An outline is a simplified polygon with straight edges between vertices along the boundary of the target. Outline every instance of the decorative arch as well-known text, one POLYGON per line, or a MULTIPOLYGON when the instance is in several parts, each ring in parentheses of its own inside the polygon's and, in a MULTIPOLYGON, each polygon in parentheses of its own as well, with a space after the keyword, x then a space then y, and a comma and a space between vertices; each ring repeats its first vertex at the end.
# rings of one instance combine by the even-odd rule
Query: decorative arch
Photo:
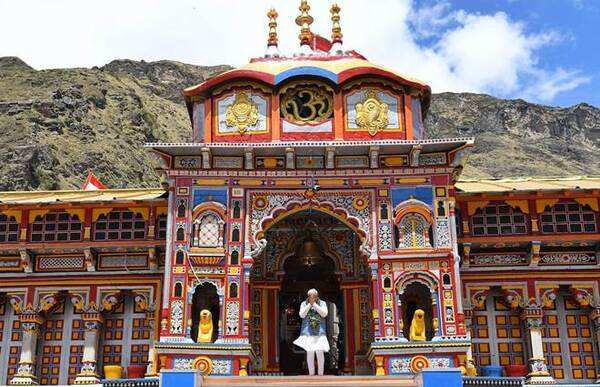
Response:
POLYGON ((426 222, 430 225, 432 225, 434 220, 433 214, 431 208, 425 203, 419 200, 415 199, 409 199, 400 203, 395 207, 394 212, 395 212, 394 221, 398 225, 402 219, 402 218, 410 214, 417 214, 423 217, 426 222))
POLYGON ((344 208, 335 207, 332 203, 311 201, 307 203, 292 201, 285 207, 279 207, 273 210, 270 215, 264 218, 260 221, 258 229, 254 236, 254 239, 257 247, 253 250, 252 255, 256 256, 262 252, 266 246, 265 233, 279 222, 286 218, 299 212, 308 210, 315 211, 334 217, 356 233, 361 241, 361 252, 366 255, 370 255, 370 247, 368 246, 369 240, 367 232, 361 228, 361 223, 359 219, 350 215, 344 208))
POLYGON ((396 282, 395 287, 400 295, 403 293, 407 286, 413 283, 420 283, 428 287, 432 293, 437 292, 438 286, 438 280, 435 276, 430 273, 422 271, 417 271, 413 272, 409 272, 400 277, 396 282))
POLYGON ((224 230, 226 209, 224 205, 216 202, 205 202, 195 207, 192 213, 193 217, 191 244, 195 247, 222 248, 224 243, 224 230))
POLYGON ((196 219, 200 214, 206 211, 212 211, 219 215, 221 219, 225 219, 226 207, 222 204, 218 202, 213 201, 209 201, 200 204, 195 207, 192 212, 192 219, 196 219))

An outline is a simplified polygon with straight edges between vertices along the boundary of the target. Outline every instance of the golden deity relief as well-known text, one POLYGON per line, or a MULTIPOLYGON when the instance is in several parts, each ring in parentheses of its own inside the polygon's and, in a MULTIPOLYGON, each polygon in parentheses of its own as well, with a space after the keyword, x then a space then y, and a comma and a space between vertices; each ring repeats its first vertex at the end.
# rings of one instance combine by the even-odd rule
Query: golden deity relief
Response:
POLYGON ((378 132, 386 128, 389 124, 388 115, 388 105, 380 100, 377 96, 377 90, 367 90, 365 99, 355 105, 356 115, 356 123, 360 128, 367 129, 370 135, 373 136, 378 132))
POLYGON ((226 118, 225 122, 228 127, 236 127, 240 133, 244 133, 248 128, 254 126, 258 123, 259 115, 258 107, 250 98, 247 93, 237 93, 232 104, 227 107, 226 114, 226 118))

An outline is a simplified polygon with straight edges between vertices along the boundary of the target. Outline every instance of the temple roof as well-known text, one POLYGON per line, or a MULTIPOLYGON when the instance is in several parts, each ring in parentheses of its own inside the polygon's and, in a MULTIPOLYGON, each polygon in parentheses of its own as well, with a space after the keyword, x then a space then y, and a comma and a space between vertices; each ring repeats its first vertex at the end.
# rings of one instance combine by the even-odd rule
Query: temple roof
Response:
POLYGON ((459 192, 466 193, 500 193, 518 191, 548 191, 571 190, 600 190, 600 176, 573 176, 569 177, 550 177, 546 178, 532 177, 497 179, 463 180, 456 183, 456 188, 459 192))
POLYGON ((264 82, 270 85, 277 85, 291 77, 300 76, 316 76, 328 79, 336 84, 341 84, 350 79, 362 76, 379 76, 397 81, 398 83, 408 85, 424 91, 427 96, 431 93, 429 86, 424 82, 370 62, 358 54, 348 54, 337 56, 312 56, 288 58, 263 58, 255 59, 246 65, 232 70, 227 71, 195 86, 184 89, 183 93, 187 97, 197 95, 227 81, 239 78, 252 79, 264 82))
POLYGON ((87 191, 85 190, 68 190, 46 191, 14 191, 0 192, 0 205, 5 204, 39 204, 62 203, 82 203, 123 201, 121 202, 142 201, 162 198, 167 191, 163 189, 153 188, 148 189, 142 188, 137 188, 133 189, 108 189, 87 191))

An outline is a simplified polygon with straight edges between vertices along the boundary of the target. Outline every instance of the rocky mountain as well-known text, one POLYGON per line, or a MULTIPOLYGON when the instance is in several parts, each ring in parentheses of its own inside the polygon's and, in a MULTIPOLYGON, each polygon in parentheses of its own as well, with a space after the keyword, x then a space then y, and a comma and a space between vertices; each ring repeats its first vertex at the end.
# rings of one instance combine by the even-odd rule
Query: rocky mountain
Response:
MULTIPOLYGON (((181 95, 182 88, 195 84, 230 68, 226 66, 201 67, 171 61, 147 62, 116 60, 102 67, 69 69, 35 70, 18 58, 0 57, 0 190, 59 189, 79 188, 89 167, 110 187, 158 186, 159 182, 149 155, 142 147, 143 143, 155 141, 188 141, 191 136, 190 125, 181 95)), ((564 175, 583 174, 600 174, 600 110, 585 104, 562 109, 532 104, 519 100, 503 100, 484 95, 443 93, 434 96, 426 124, 430 137, 476 136, 476 145, 462 178, 564 175)))

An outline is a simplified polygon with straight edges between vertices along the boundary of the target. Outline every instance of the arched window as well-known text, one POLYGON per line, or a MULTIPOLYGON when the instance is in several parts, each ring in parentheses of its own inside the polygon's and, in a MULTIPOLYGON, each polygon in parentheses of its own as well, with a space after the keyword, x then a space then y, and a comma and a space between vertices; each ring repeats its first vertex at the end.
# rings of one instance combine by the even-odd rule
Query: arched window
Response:
POLYGON ((78 241, 82 239, 82 225, 81 221, 77 215, 71 215, 66 212, 50 212, 43 215, 38 215, 31 225, 30 232, 30 241, 35 242, 72 241, 78 241))
POLYGON ((389 215, 388 214, 388 206, 386 203, 382 203, 380 207, 380 216, 381 220, 385 220, 388 219, 389 215))
POLYGON ((233 218, 240 218, 241 214, 240 202, 237 202, 237 200, 234 204, 233 213, 233 218))
POLYGON ((183 286, 181 282, 176 282, 174 286, 174 291, 173 296, 176 297, 182 297, 183 291, 183 286))
POLYGON ((482 209, 480 207, 471 218, 473 236, 480 236, 509 235, 514 234, 523 234, 527 233, 526 216, 519 208, 514 208, 503 202, 491 204, 482 209))
POLYGON ((437 204, 437 215, 441 217, 447 216, 446 215, 446 213, 444 203, 443 201, 438 201, 437 204))
POLYGON ((230 260, 230 264, 233 265, 238 265, 239 263, 239 252, 236 250, 234 250, 231 254, 230 260))
POLYGON ((146 235, 146 222, 141 214, 126 210, 115 210, 105 214, 101 214, 93 225, 94 232, 93 233, 95 240, 122 240, 145 239, 146 235))
POLYGON ((223 247, 223 222, 219 216, 212 212, 208 211, 199 215, 194 222, 193 233, 193 246, 198 247, 223 247))
POLYGON ((177 217, 185 217, 186 208, 184 200, 180 200, 179 203, 177 210, 177 217))
POLYGON ((0 214, 0 243, 7 242, 18 242, 18 233, 19 225, 14 216, 8 216, 4 214, 0 214))
POLYGON ((234 282, 229 285, 229 297, 232 298, 237 298, 238 296, 238 284, 234 282))
POLYGON ((421 215, 415 214, 408 214, 402 218, 398 226, 398 234, 397 246, 401 248, 408 248, 431 247, 429 233, 430 226, 426 220, 421 215))
POLYGON ((156 221, 157 225, 157 239, 166 239, 167 225, 167 216, 168 215, 164 214, 158 216, 156 221))
POLYGON ((185 232, 183 227, 179 227, 177 230, 176 235, 176 240, 179 241, 184 241, 185 237, 185 232))
POLYGON ((176 254, 175 264, 179 265, 183 265, 184 263, 184 254, 183 250, 178 250, 176 254))
POLYGON ((236 228, 232 232, 232 242, 239 242, 240 238, 240 230, 236 228))
POLYGON ((558 203, 551 207, 546 205, 545 211, 540 215, 541 233, 595 233, 597 229, 596 224, 596 216, 593 210, 587 205, 583 206, 575 202, 570 202, 566 203, 558 203))

